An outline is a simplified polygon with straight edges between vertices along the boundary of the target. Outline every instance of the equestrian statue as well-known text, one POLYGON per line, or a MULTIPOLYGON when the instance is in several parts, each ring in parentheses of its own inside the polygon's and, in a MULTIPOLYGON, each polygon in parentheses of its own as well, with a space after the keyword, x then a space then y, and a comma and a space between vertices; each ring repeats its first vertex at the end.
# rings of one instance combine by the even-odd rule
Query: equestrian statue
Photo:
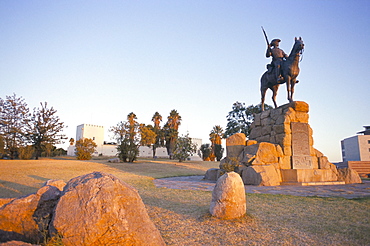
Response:
POLYGON ((287 98, 289 102, 293 102, 293 98, 294 88, 295 84, 299 82, 297 79, 300 70, 298 65, 300 56, 303 52, 304 48, 304 44, 302 38, 295 38, 295 42, 289 56, 285 54, 283 50, 279 48, 280 39, 273 39, 270 43, 265 32, 263 28, 262 28, 267 44, 266 58, 272 57, 272 63, 267 65, 267 71, 262 75, 261 80, 261 107, 264 112, 264 105, 265 97, 267 89, 271 89, 273 93, 272 98, 275 108, 277 108, 276 98, 278 89, 280 85, 286 83, 287 89, 287 98))

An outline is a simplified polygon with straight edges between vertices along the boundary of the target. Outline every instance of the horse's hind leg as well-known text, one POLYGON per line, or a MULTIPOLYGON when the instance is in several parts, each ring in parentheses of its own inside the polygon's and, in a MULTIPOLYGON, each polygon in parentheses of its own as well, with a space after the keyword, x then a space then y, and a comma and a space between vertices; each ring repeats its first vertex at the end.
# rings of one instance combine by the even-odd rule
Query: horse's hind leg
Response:
POLYGON ((273 93, 272 98, 272 100, 274 104, 275 108, 277 108, 276 98, 279 85, 276 85, 271 88, 273 93))

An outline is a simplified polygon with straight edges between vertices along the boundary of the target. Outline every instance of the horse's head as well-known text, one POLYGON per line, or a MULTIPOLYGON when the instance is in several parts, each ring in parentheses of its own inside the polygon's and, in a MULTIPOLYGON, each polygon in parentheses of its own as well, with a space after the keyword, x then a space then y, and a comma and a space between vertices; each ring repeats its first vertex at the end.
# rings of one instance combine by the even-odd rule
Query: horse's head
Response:
POLYGON ((295 37, 295 43, 292 50, 292 54, 302 54, 304 48, 304 44, 302 39, 300 36, 299 38, 295 37))

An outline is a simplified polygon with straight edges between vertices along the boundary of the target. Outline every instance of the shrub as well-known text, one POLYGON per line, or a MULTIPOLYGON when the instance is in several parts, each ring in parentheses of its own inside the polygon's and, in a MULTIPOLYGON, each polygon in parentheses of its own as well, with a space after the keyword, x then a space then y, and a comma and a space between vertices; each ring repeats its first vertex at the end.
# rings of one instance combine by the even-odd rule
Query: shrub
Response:
POLYGON ((96 143, 91 139, 89 138, 84 138, 77 141, 76 142, 76 150, 75 154, 76 154, 78 160, 89 160, 91 159, 96 147, 97 147, 96 143))
POLYGON ((28 160, 32 158, 35 150, 34 151, 34 147, 30 145, 24 147, 20 147, 18 151, 19 153, 19 158, 24 160, 28 160))

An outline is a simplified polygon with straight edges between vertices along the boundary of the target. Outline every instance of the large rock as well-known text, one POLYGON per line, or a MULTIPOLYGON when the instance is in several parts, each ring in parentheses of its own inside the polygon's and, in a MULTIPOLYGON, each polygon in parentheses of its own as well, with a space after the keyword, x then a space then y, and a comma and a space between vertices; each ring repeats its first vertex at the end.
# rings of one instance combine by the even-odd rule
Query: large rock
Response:
POLYGON ((206 172, 204 179, 206 180, 217 181, 218 175, 217 176, 218 172, 219 169, 215 168, 210 168, 212 169, 208 169, 206 172))
POLYGON ((50 228, 52 234, 58 234, 62 236, 63 245, 165 245, 165 244, 159 232, 150 219, 143 203, 137 191, 132 187, 112 175, 99 172, 89 174, 77 177, 69 181, 64 189, 63 193, 55 209, 50 228))
POLYGON ((242 175, 242 179, 244 184, 248 185, 269 186, 275 186, 280 185, 280 176, 276 169, 273 165, 266 165, 262 166, 251 166, 244 170, 243 169, 242 175))
POLYGON ((59 189, 53 186, 44 186, 35 193, 21 198, 14 199, 0 208, 0 242, 4 242, 12 240, 16 240, 28 242, 37 242, 43 239, 42 233, 45 232, 50 221, 52 212, 59 198, 61 193, 59 189))
POLYGON ((57 187, 60 191, 64 191, 63 190, 66 184, 63 180, 50 180, 46 181, 44 185, 48 185, 57 187))
POLYGON ((361 183, 362 183, 362 181, 359 175, 356 170, 349 168, 340 168, 342 169, 338 169, 338 181, 345 181, 346 184, 361 183))
POLYGON ((239 157, 239 158, 243 164, 244 163, 250 165, 264 165, 275 164, 279 163, 279 158, 283 157, 284 155, 282 150, 280 146, 279 145, 266 142, 261 142, 261 143, 249 145, 250 146, 245 146, 242 153, 239 157))
POLYGON ((31 244, 20 241, 7 241, 9 242, 1 243, 0 242, 0 246, 36 246, 35 244, 31 244))
POLYGON ((226 139, 226 147, 227 157, 232 158, 238 158, 238 157, 243 150, 243 149, 246 144, 246 137, 244 133, 237 133, 231 136, 226 139))
POLYGON ((246 214, 246 198, 244 185, 240 176, 240 175, 234 172, 230 172, 221 176, 218 180, 212 194, 212 199, 210 207, 210 212, 213 216, 224 219, 231 219, 240 217, 246 214))

